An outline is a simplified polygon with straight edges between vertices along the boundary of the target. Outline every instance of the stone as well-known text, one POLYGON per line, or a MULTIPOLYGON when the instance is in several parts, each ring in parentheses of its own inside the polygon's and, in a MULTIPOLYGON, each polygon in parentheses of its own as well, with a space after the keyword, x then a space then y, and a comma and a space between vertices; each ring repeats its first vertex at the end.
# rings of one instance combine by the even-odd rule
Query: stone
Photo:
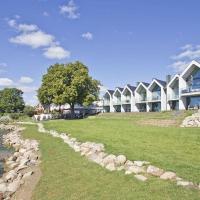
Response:
POLYGON ((176 173, 168 171, 166 172, 164 172, 160 177, 160 179, 167 180, 175 179, 176 177, 176 173))
POLYGON ((4 193, 5 192, 7 191, 7 187, 5 183, 1 183, 0 186, 0 192, 4 193))
POLYGON ((16 192, 17 190, 20 186, 20 180, 16 180, 11 183, 9 185, 8 183, 7 190, 8 191, 12 193, 16 192))
POLYGON ((124 165, 126 161, 126 157, 124 155, 120 155, 116 157, 116 163, 118 166, 123 165, 124 165))
POLYGON ((164 170, 159 168, 152 165, 149 165, 147 169, 147 173, 150 174, 154 176, 161 176, 164 172, 164 170))
POLYGON ((107 156, 103 159, 102 163, 103 161, 104 166, 108 165, 110 163, 114 163, 116 159, 116 156, 111 154, 107 156))
POLYGON ((179 186, 188 187, 192 187, 194 184, 192 182, 186 181, 177 181, 177 185, 179 186))
POLYGON ((136 174, 138 175, 134 175, 135 178, 139 180, 144 182, 144 181, 148 180, 146 179, 148 178, 142 175, 136 174))
POLYGON ((119 166, 118 168, 117 166, 117 171, 119 171, 124 170, 124 166, 119 166))
POLYGON ((6 178, 4 178, 6 182, 12 181, 17 177, 17 173, 13 170, 12 170, 9 172, 8 173, 5 177, 6 178))
POLYGON ((133 166, 131 166, 126 170, 136 174, 140 173, 144 173, 145 171, 143 167, 133 166))
POLYGON ((117 170, 116 169, 115 164, 113 163, 109 163, 108 166, 107 164, 105 168, 111 171, 117 170))
POLYGON ((27 172, 23 175, 23 179, 24 179, 31 176, 34 172, 32 171, 28 172, 27 172))
POLYGON ((143 161, 134 161, 134 165, 139 166, 137 167, 142 167, 144 163, 143 161))
POLYGON ((129 167, 134 165, 134 163, 132 161, 128 160, 127 160, 124 165, 124 169, 127 170, 128 170, 129 167))

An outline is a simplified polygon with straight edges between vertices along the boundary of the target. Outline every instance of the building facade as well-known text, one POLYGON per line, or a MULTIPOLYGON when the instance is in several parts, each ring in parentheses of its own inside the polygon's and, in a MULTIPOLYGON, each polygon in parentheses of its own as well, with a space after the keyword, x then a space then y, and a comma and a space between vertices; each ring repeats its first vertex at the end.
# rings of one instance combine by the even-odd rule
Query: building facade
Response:
POLYGON ((115 90, 107 90, 103 97, 103 111, 106 112, 155 112, 171 110, 175 110, 200 109, 200 63, 196 61, 192 61, 181 74, 176 74, 173 78, 168 74, 165 81, 154 78, 150 83, 142 82, 138 82, 136 86, 132 86, 128 83, 124 88, 116 87, 115 90))

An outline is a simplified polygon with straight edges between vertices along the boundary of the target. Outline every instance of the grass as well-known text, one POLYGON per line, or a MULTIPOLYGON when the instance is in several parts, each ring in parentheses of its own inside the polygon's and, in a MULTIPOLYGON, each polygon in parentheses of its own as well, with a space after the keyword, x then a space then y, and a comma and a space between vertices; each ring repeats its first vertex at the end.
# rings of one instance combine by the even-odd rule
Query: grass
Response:
MULTIPOLYGON (((85 158, 76 153, 65 144, 63 143, 61 139, 54 138, 46 134, 38 133, 36 126, 29 125, 23 133, 23 137, 28 138, 34 138, 40 142, 40 148, 42 155, 42 162, 41 164, 42 176, 34 192, 33 200, 105 200, 131 200, 135 199, 142 200, 175 200, 179 199, 184 200, 199 199, 200 194, 197 190, 185 189, 167 181, 163 181, 153 178, 144 183, 136 180, 133 175, 125 176, 123 172, 110 172, 94 163, 90 162, 85 158)), ((107 148, 111 151, 119 151, 118 146, 128 153, 131 158, 134 153, 135 146, 127 146, 131 143, 124 144, 129 140, 119 141, 120 129, 126 128, 118 121, 112 120, 111 121, 105 120, 102 115, 101 119, 90 119, 75 121, 53 121, 46 123, 46 127, 51 127, 68 130, 74 135, 78 136, 78 134, 83 135, 80 137, 82 140, 89 139, 107 143, 107 148), (111 124, 114 129, 115 130, 111 131, 111 124), (102 140, 99 139, 99 133, 101 136, 102 140), (78 133, 81 129, 82 131, 78 133)), ((120 132, 122 133, 124 138, 128 137, 130 139, 129 133, 125 130, 120 132)), ((133 124, 127 122, 131 128, 133 124)), ((140 156, 147 154, 147 150, 140 156)), ((132 137, 135 135, 133 130, 132 137)), ((142 149, 146 145, 142 145, 142 149)), ((137 148, 139 143, 137 142, 137 148)), ((157 156, 157 154, 151 157, 157 156)))

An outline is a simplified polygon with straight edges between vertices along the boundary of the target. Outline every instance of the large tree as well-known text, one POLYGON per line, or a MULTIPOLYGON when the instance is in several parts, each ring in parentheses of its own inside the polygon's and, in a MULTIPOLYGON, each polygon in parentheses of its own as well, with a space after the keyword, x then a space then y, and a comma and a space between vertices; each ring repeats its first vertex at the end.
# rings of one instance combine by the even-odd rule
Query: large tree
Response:
POLYGON ((51 105, 49 104, 53 103, 57 105, 62 105, 68 103, 71 108, 72 116, 74 113, 74 105, 77 104, 86 105, 90 105, 94 101, 98 99, 100 82, 92 78, 89 74, 88 67, 81 63, 77 61, 77 62, 64 65, 65 64, 56 64, 48 68, 47 74, 44 75, 42 79, 42 84, 38 91, 38 97, 41 103, 47 105, 45 104, 51 105))
POLYGON ((6 88, 2 90, 0 90, 0 112, 12 113, 15 112, 22 112, 24 108, 25 104, 23 98, 23 92, 20 90, 16 88, 6 88))

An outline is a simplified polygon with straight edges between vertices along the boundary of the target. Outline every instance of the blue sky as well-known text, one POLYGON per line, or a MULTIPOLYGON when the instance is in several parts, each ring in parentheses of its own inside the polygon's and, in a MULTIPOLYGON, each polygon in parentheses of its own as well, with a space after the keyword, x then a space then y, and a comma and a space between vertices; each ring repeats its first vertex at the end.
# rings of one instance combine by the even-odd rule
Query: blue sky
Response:
POLYGON ((36 103, 35 91, 39 87, 42 75, 50 65, 57 62, 62 63, 73 62, 79 60, 88 66, 91 74, 95 78, 101 81, 104 86, 111 89, 117 86, 123 86, 128 83, 134 85, 138 81, 151 81, 152 77, 165 79, 166 74, 172 74, 180 72, 193 59, 199 60, 200 54, 200 28, 199 24, 200 14, 199 10, 200 4, 200 0, 168 0, 164 1, 156 0, 78 0, 71 1, 67 0, 6 0, 0 2, 0 88, 9 87, 16 87, 21 88, 24 92, 24 96, 27 103, 32 104, 36 103))

